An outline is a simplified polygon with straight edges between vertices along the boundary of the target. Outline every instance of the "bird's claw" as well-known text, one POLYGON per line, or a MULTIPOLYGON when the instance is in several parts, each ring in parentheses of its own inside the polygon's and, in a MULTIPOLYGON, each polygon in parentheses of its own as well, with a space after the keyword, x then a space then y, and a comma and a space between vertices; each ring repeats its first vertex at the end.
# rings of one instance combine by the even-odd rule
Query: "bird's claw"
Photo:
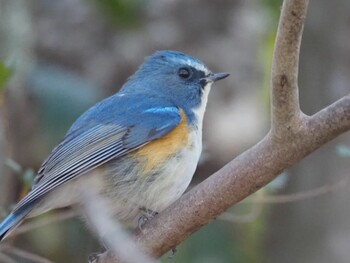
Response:
POLYGON ((139 220, 138 221, 138 228, 142 233, 142 229, 146 223, 156 216, 159 213, 149 209, 147 209, 143 207, 139 209, 144 212, 144 214, 140 216, 139 220))
POLYGON ((91 253, 88 257, 88 263, 98 263, 99 253, 95 252, 96 253, 91 253))
POLYGON ((170 259, 174 258, 177 252, 177 247, 175 247, 171 249, 171 253, 168 258, 170 259))

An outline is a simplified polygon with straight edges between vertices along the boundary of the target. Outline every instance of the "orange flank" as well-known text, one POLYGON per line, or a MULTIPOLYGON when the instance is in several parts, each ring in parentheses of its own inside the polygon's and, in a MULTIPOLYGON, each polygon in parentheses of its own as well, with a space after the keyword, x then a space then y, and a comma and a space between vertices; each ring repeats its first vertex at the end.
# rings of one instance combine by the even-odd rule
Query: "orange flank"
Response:
POLYGON ((173 130, 169 133, 163 137, 150 142, 138 150, 137 150, 135 154, 145 159, 145 165, 144 170, 146 174, 156 168, 167 160, 173 155, 177 154, 178 151, 188 144, 189 129, 186 115, 182 109, 181 112, 181 121, 179 125, 173 130))

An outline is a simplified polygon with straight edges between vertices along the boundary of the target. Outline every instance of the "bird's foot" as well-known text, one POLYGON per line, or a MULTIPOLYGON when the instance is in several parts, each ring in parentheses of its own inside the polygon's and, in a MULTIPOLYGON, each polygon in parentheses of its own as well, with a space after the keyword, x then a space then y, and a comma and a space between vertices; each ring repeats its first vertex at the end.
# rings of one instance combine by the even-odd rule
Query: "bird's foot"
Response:
POLYGON ((144 208, 146 207, 141 207, 140 210, 144 212, 144 214, 140 216, 140 217, 138 221, 138 227, 141 232, 142 232, 142 229, 146 223, 156 216, 159 213, 152 210, 144 208))
POLYGON ((174 258, 177 252, 177 247, 175 247, 171 249, 171 253, 168 258, 170 259, 174 258))
POLYGON ((98 263, 99 254, 101 253, 95 252, 95 253, 91 253, 88 257, 88 263, 98 263))
POLYGON ((88 263, 98 263, 101 255, 107 251, 107 246, 104 245, 104 247, 101 247, 99 252, 96 252, 89 254, 88 259, 88 263))

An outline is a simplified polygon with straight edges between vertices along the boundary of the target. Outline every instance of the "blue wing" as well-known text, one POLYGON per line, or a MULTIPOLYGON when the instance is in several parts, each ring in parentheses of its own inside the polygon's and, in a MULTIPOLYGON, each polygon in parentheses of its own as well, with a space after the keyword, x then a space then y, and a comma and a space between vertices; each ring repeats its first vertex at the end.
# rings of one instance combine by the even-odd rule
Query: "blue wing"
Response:
POLYGON ((17 205, 13 212, 15 214, 26 208, 42 198, 48 192, 72 179, 84 174, 113 159, 126 154, 142 146, 155 139, 162 137, 174 129, 181 121, 181 115, 179 109, 171 103, 154 98, 147 98, 146 102, 143 96, 139 98, 135 95, 131 97, 116 94, 93 107, 80 117, 73 125, 61 143, 55 148, 51 154, 43 164, 39 171, 32 191, 23 199, 17 205))

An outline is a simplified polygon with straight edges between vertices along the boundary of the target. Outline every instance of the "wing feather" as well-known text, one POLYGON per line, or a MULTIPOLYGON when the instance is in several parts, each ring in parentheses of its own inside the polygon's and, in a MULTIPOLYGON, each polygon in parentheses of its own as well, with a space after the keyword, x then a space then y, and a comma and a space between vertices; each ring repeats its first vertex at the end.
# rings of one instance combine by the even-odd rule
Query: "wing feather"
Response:
POLYGON ((14 210, 14 213, 38 200, 50 191, 76 177, 86 173, 115 158, 119 157, 140 147, 150 141, 161 137, 173 130, 181 122, 181 116, 177 108, 174 106, 167 116, 165 111, 160 113, 155 112, 151 114, 147 111, 147 117, 144 122, 136 124, 122 125, 117 122, 111 123, 99 123, 88 129, 79 129, 69 132, 63 140, 53 151, 43 164, 38 173, 38 177, 32 191, 23 199, 18 204, 14 210), (178 114, 173 114, 176 108, 178 114))

